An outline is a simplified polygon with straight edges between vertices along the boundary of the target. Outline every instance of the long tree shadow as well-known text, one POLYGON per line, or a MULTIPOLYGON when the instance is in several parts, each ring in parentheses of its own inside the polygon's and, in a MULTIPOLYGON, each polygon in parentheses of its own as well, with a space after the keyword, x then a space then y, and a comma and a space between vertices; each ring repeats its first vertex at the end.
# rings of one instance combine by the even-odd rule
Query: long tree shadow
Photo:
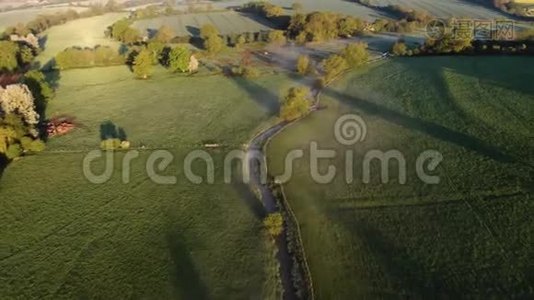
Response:
POLYGON ((266 88, 258 84, 251 80, 249 80, 239 77, 230 77, 234 83, 242 89, 247 92, 251 99, 263 108, 270 116, 278 114, 280 107, 278 96, 274 94, 266 88))
POLYGON ((377 264, 386 277, 393 285, 396 294, 409 298, 422 299, 431 299, 440 294, 446 298, 455 298, 462 295, 458 292, 446 287, 446 277, 437 270, 430 270, 413 257, 408 254, 406 250, 400 247, 385 237, 380 230, 365 222, 355 221, 353 215, 333 214, 347 230, 352 233, 354 239, 365 244, 368 247, 373 259, 377 264))
POLYGON ((456 103, 454 98, 448 85, 441 65, 437 66, 438 65, 427 64, 413 63, 413 59, 409 61, 402 61, 400 62, 406 64, 406 68, 413 70, 421 74, 421 78, 425 81, 431 86, 434 87, 443 100, 447 100, 439 103, 445 106, 442 110, 436 113, 444 113, 452 111, 458 116, 460 120, 465 121, 470 121, 471 119, 456 103))
POLYGON ((524 77, 532 76, 531 70, 534 66, 534 59, 530 57, 490 56, 479 56, 475 58, 471 57, 459 57, 452 59, 449 57, 442 57, 422 58, 423 60, 430 59, 440 64, 424 64, 426 63, 411 64, 409 60, 398 60, 398 62, 408 64, 411 69, 413 65, 418 66, 423 72, 426 67, 426 74, 429 68, 435 72, 444 69, 449 69, 453 72, 475 78, 479 80, 488 82, 493 85, 520 92, 530 95, 534 95, 534 85, 524 77), (518 70, 518 66, 524 67, 518 70))
POLYGON ((180 297, 178 298, 189 299, 209 299, 208 291, 205 285, 202 281, 194 265, 190 252, 187 248, 185 243, 180 235, 176 233, 170 233, 167 237, 167 242, 169 246, 169 250, 171 255, 174 269, 172 269, 173 285, 180 297))
POLYGON ((387 121, 411 130, 416 130, 443 141, 455 144, 470 150, 474 151, 497 161, 505 163, 515 163, 517 159, 507 154, 502 152, 497 148, 491 145, 486 144, 484 141, 466 134, 452 130, 443 126, 417 118, 405 115, 401 113, 377 104, 349 95, 339 92, 329 88, 323 91, 323 93, 347 105, 363 111, 371 115, 377 116, 387 121))

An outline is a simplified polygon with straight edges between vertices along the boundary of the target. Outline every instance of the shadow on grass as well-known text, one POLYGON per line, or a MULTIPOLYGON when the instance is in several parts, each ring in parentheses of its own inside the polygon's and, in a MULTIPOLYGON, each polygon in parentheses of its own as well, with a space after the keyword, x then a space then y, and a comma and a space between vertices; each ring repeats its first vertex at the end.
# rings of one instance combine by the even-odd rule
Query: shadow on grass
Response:
POLYGON ((354 0, 341 0, 344 2, 349 2, 354 4, 355 5, 363 6, 364 7, 374 11, 377 14, 373 14, 369 15, 371 17, 375 19, 383 18, 386 19, 396 19, 396 20, 400 19, 396 14, 392 13, 392 12, 386 5, 382 6, 376 5, 366 5, 354 0))
POLYGON ((388 281, 393 281, 393 285, 396 290, 395 293, 410 298, 416 298, 429 299, 439 295, 455 298, 462 295, 457 292, 446 288, 446 284, 447 280, 439 272, 439 270, 431 271, 408 253, 393 242, 388 240, 379 230, 368 225, 362 222, 356 222, 349 226, 359 240, 363 241, 369 247, 374 259, 384 274, 388 281))
POLYGON ((377 104, 349 95, 330 89, 326 89, 323 93, 347 105, 363 111, 365 113, 379 117, 387 121, 411 130, 415 130, 426 134, 430 136, 446 142, 452 143, 483 155, 500 162, 507 163, 514 163, 517 161, 511 156, 502 152, 496 147, 487 144, 483 141, 477 138, 445 127, 434 123, 409 116, 377 104))
POLYGON ((167 240, 173 264, 172 275, 174 279, 172 284, 179 296, 178 298, 189 299, 209 299, 207 289, 205 285, 202 281, 194 265, 194 263, 185 243, 180 235, 176 233, 172 233, 167 236, 167 240))
POLYGON ((258 84, 251 80, 249 80, 239 77, 235 77, 229 76, 238 87, 247 92, 251 99, 263 108, 270 116, 278 114, 280 107, 278 99, 278 95, 273 94, 270 90, 258 84))
POLYGON ((483 57, 459 57, 452 59, 449 57, 437 57, 427 58, 437 62, 438 60, 440 64, 426 63, 428 61, 420 61, 414 64, 414 61, 405 60, 401 59, 396 61, 406 64, 409 68, 415 68, 426 75, 430 72, 435 73, 442 72, 445 68, 456 73, 478 79, 480 81, 511 90, 521 92, 531 96, 534 96, 534 87, 529 80, 525 80, 525 76, 531 75, 530 69, 534 68, 534 59, 529 57, 483 57), (526 69, 518 69, 519 65, 526 69), (528 74, 523 73, 526 70, 528 74))
POLYGON ((247 207, 253 214, 258 220, 262 220, 267 216, 267 212, 264 206, 261 201, 250 189, 249 185, 242 182, 238 182, 237 180, 233 180, 233 188, 236 190, 240 197, 244 202, 247 207))
POLYGON ((189 32, 191 36, 196 37, 200 37, 201 33, 199 28, 195 26, 187 25, 186 28, 187 32, 189 32))
POLYGON ((122 141, 127 140, 127 136, 125 130, 121 127, 117 126, 116 124, 111 121, 107 120, 107 121, 102 122, 100 126, 100 139, 102 140, 113 139, 119 139, 122 141))
POLYGON ((240 12, 239 15, 247 18, 266 27, 270 29, 286 29, 288 26, 290 21, 290 17, 288 16, 284 16, 274 17, 270 19, 268 19, 264 17, 257 14, 253 13, 240 12))
POLYGON ((7 166, 8 162, 6 157, 2 154, 0 154, 0 183, 2 178, 2 177, 5 170, 7 166))

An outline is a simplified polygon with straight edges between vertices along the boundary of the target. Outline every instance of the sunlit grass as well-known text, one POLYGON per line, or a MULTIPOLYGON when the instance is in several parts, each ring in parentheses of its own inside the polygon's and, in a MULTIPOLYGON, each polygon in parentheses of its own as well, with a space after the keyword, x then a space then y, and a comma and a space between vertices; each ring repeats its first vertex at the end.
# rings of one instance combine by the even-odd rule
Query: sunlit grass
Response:
POLYGON ((490 295, 529 295, 532 291, 532 239, 534 228, 528 218, 534 211, 531 199, 533 157, 532 130, 534 126, 534 111, 531 103, 534 90, 530 82, 534 60, 529 58, 481 57, 431 58, 397 59, 353 74, 324 91, 321 104, 327 107, 296 124, 274 139, 268 148, 269 162, 273 176, 281 173, 285 154, 292 149, 305 149, 305 157, 295 164, 294 176, 286 186, 286 193, 302 227, 305 247, 318 295, 323 298, 342 298, 357 295, 363 298, 403 294, 417 298, 433 295, 471 295, 475 297, 490 295), (399 185, 396 164, 390 166, 390 183, 381 184, 379 166, 373 165, 370 184, 362 183, 362 161, 365 154, 374 149, 385 151, 397 149, 405 156, 407 164, 407 184, 399 185), (334 138, 334 122, 346 112, 361 115, 367 124, 368 134, 365 140, 351 147, 341 146, 334 138), (330 163, 338 169, 338 175, 331 184, 319 185, 310 177, 309 141, 316 141, 321 149, 335 149, 338 154, 337 159, 320 161, 322 172, 330 163), (426 149, 435 149, 443 154, 443 162, 433 174, 441 177, 440 185, 426 185, 417 178, 414 160, 426 149), (354 183, 346 185, 344 154, 348 149, 354 152, 354 183))

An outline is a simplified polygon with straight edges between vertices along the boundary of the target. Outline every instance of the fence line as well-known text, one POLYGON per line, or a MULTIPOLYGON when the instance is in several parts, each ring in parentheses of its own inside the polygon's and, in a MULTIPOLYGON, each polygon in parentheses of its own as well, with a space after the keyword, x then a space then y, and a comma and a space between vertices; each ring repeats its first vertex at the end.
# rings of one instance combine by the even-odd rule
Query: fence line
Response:
POLYGON ((301 224, 295 214, 288 201, 287 200, 284 189, 283 184, 279 184, 282 196, 282 201, 284 206, 291 217, 297 232, 298 245, 297 247, 301 254, 302 260, 304 267, 304 271, 308 285, 308 288, 310 292, 310 299, 314 300, 315 298, 314 290, 313 281, 306 254, 305 252, 300 225, 301 224))

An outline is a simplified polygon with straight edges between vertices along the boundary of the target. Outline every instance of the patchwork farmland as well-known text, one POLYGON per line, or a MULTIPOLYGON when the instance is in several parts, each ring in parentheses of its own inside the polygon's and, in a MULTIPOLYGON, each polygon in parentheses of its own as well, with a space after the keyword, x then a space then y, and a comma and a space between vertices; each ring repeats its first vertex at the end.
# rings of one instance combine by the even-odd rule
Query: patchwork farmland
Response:
POLYGON ((86 8, 80 7, 71 7, 63 6, 61 7, 51 7, 35 8, 19 10, 4 12, 0 13, 0 32, 2 32, 9 26, 13 26, 19 23, 26 23, 34 19, 36 16, 44 14, 53 14, 59 12, 63 12, 70 9, 73 9, 79 12, 86 10, 86 8))
POLYGON ((397 5, 404 7, 427 11, 433 15, 439 17, 447 18, 452 17, 461 18, 459 17, 486 19, 493 19, 507 17, 503 13, 490 7, 487 7, 482 4, 474 3, 476 1, 454 0, 442 0, 438 1, 432 0, 371 0, 371 3, 378 6, 397 5))
MULTIPOLYGON (((377 6, 397 5, 426 11, 438 17, 464 17, 486 19, 505 18, 507 16, 497 10, 490 7, 486 7, 473 1, 454 0, 371 0, 371 4, 377 6)), ((300 1, 305 11, 332 11, 351 15, 369 20, 386 17, 382 12, 367 7, 350 0, 331 0, 327 1, 321 0, 302 0, 300 1)), ((271 3, 290 9, 294 1, 292 0, 272 0, 271 3)), ((222 2, 222 6, 243 4, 249 2, 248 0, 241 0, 237 1, 222 2)))
POLYGON ((250 15, 230 11, 226 12, 219 12, 192 14, 160 17, 152 19, 140 20, 134 23, 134 27, 143 32, 156 30, 163 25, 167 25, 174 29, 177 36, 199 36, 201 27, 207 24, 211 24, 218 28, 221 34, 235 34, 245 32, 256 32, 264 30, 270 30, 273 26, 266 20, 250 15))

